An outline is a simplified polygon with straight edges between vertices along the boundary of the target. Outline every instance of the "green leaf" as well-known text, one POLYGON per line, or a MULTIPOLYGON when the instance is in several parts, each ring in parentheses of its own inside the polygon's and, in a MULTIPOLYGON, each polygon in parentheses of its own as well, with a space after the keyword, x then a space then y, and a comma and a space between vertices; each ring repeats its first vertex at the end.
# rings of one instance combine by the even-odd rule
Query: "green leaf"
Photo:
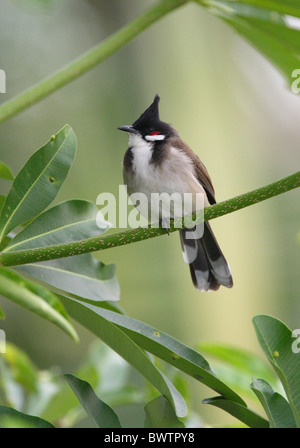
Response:
POLYGON ((103 317, 99 313, 95 312, 98 308, 88 303, 83 303, 71 298, 60 296, 68 311, 71 316, 82 325, 92 332, 134 367, 162 394, 167 398, 173 407, 178 417, 184 417, 187 411, 185 402, 179 393, 172 384, 151 361, 144 351, 121 329, 116 325, 103 317))
POLYGON ((210 12, 216 15, 226 22, 232 27, 272 63, 284 76, 290 86, 294 81, 292 74, 295 69, 299 67, 300 51, 300 31, 292 28, 284 14, 294 15, 300 17, 300 12, 299 3, 272 1, 266 1, 250 0, 246 1, 212 0, 204 3, 202 0, 197 1, 202 5, 208 7, 210 12))
POLYGON ((268 379, 268 381, 274 381, 275 376, 273 372, 269 366, 256 354, 249 351, 232 346, 216 343, 200 343, 196 346, 201 351, 205 353, 214 357, 214 358, 231 365, 234 366, 240 370, 253 376, 260 376, 268 379))
MULTIPOLYGON (((16 271, 25 273, 53 286, 69 293, 81 296, 94 301, 113 300, 119 300, 120 291, 116 277, 114 264, 106 265, 94 259, 91 254, 85 254, 80 256, 54 260, 41 263, 28 264, 14 267, 16 271)), ((46 211, 40 215, 18 234, 7 246, 4 251, 29 249, 78 241, 103 233, 109 226, 108 222, 102 222, 102 228, 98 227, 96 220, 98 209, 93 203, 82 200, 71 200, 62 203, 46 211)))
POLYGON ((14 409, 6 406, 0 405, 0 427, 5 428, 55 428, 52 424, 38 417, 33 416, 25 414, 14 409))
POLYGON ((89 383, 74 376, 67 373, 65 376, 70 386, 76 395, 81 404, 84 408, 89 416, 99 428, 121 428, 120 422, 118 417, 116 413, 105 403, 97 397, 93 389, 89 383))
MULTIPOLYGON (((131 366, 123 359, 101 341, 96 340, 89 349, 87 355, 75 373, 76 377, 83 378, 89 382, 97 395, 112 406, 120 406, 127 404, 139 403, 144 402, 143 392, 138 384, 132 387, 128 385, 128 380, 132 370, 131 366)), ((86 417, 84 412, 78 412, 78 401, 68 385, 65 381, 61 382, 61 377, 54 379, 49 389, 53 390, 53 395, 47 401, 41 411, 40 406, 41 399, 40 396, 36 396, 37 407, 33 407, 33 413, 42 417, 49 421, 54 422, 60 419, 67 423, 71 418, 71 424, 86 417)))
POLYGON ((296 428, 297 426, 290 406, 286 399, 281 395, 273 390, 271 386, 264 380, 260 379, 253 379, 251 386, 253 391, 261 403, 269 419, 270 423, 270 428, 296 428))
POLYGON ((42 383, 38 393, 32 399, 29 407, 32 412, 53 423, 62 420, 67 427, 72 426, 77 419, 80 420, 85 418, 85 412, 79 412, 78 409, 80 406, 76 397, 66 382, 64 378, 59 375, 61 374, 55 371, 50 371, 47 378, 42 383), (72 416, 70 420, 70 415, 72 416))
POLYGON ((66 125, 57 135, 52 137, 45 145, 33 154, 17 175, 14 181, 1 210, 0 221, 0 240, 14 228, 38 215, 41 212, 50 204, 57 194, 64 180, 67 175, 74 158, 76 150, 76 137, 70 126, 66 125))
MULTIPOLYGON (((83 377, 90 382, 87 376, 88 371, 93 370, 96 374, 98 380, 95 385, 91 384, 94 388, 95 392, 111 404, 113 396, 113 403, 116 399, 119 402, 118 396, 123 394, 128 395, 130 387, 127 386, 131 376, 132 370, 131 366, 122 358, 101 341, 97 340, 96 339, 90 348, 84 363, 76 373, 76 376, 83 377), (127 392, 125 389, 128 388, 127 392)), ((130 389, 135 394, 137 390, 141 396, 139 385, 134 385, 135 390, 130 389)))
POLYGON ((240 4, 245 4, 248 8, 252 8, 255 6, 259 8, 269 9, 272 12, 277 12, 290 15, 291 16, 300 17, 300 6, 298 0, 284 0, 286 1, 278 0, 239 0, 237 1, 225 2, 237 6, 240 4))
POLYGON ((106 231, 109 227, 109 223, 103 220, 101 228, 97 225, 96 219, 98 212, 96 205, 91 202, 83 200, 69 200, 55 206, 39 215, 37 218, 15 236, 3 251, 20 250, 48 246, 78 241, 94 236, 98 235, 106 231))
POLYGON ((59 327, 75 340, 79 339, 73 327, 69 321, 63 306, 57 297, 51 292, 37 284, 26 280, 18 274, 6 268, 0 267, 0 294, 29 310, 53 323, 59 327))
POLYGON ((274 372, 270 366, 256 354, 249 351, 232 346, 215 343, 200 343, 196 346, 202 354, 212 357, 218 361, 214 363, 214 369, 219 377, 229 386, 244 396, 254 399, 255 398, 249 386, 252 376, 265 378, 269 382, 276 387, 279 382, 274 372))
POLYGON ((292 349, 293 340, 291 330, 281 321, 271 316, 265 315, 260 315, 253 318, 254 327, 261 347, 277 374, 285 390, 286 395, 292 409, 298 427, 300 427, 300 353, 294 353, 292 349))
POLYGON ((216 376, 205 359, 197 352, 186 346, 177 340, 139 321, 115 312, 86 303, 64 297, 60 297, 70 315, 88 328, 93 325, 98 328, 101 326, 102 317, 121 329, 125 333, 137 344, 142 348, 160 358, 226 397, 241 404, 246 405, 241 397, 237 394, 216 376))
POLYGON ((2 178, 6 180, 13 180, 14 178, 14 177, 9 167, 4 163, 0 161, 0 178, 2 178))
POLYGON ((173 409, 170 404, 163 396, 159 396, 148 403, 145 407, 145 419, 144 428, 184 428, 184 424, 178 419, 173 409))
POLYGON ((39 14, 46 13, 47 15, 53 12, 55 7, 57 6, 57 2, 54 0, 11 0, 13 4, 14 7, 18 7, 19 8, 27 13, 31 13, 35 15, 39 14))
POLYGON ((2 195, 0 195, 0 214, 4 203, 6 199, 6 196, 2 195))
POLYGON ((2 308, 0 306, 0 319, 5 319, 5 314, 2 308))
POLYGON ((83 254, 83 255, 47 261, 38 263, 15 266, 14 270, 34 277, 59 289, 75 295, 80 296, 92 301, 114 301, 119 300, 120 293, 119 286, 115 273, 115 264, 106 265, 97 260, 90 254, 83 254))
POLYGON ((6 343, 6 352, 2 355, 4 359, 9 367, 15 381, 23 386, 27 392, 31 392, 36 390, 37 383, 38 379, 38 371, 25 352, 13 344, 9 343, 6 343))
POLYGON ((217 397, 210 398, 203 400, 203 404, 209 404, 224 410, 236 418, 244 423, 248 426, 252 428, 269 428, 269 422, 255 412, 251 410, 245 406, 233 401, 225 399, 219 396, 217 397))

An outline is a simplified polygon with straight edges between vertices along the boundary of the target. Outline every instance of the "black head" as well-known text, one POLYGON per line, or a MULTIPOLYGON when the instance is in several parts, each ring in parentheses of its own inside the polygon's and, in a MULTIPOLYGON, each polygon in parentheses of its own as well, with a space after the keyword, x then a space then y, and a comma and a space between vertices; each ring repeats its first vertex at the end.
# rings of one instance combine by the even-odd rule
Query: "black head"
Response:
POLYGON ((176 131, 172 127, 171 125, 160 120, 159 113, 159 109, 158 104, 160 100, 160 96, 156 95, 153 102, 142 114, 131 126, 122 126, 117 129, 122 130, 127 132, 139 134, 141 137, 148 141, 161 141, 170 136, 177 135, 176 131))

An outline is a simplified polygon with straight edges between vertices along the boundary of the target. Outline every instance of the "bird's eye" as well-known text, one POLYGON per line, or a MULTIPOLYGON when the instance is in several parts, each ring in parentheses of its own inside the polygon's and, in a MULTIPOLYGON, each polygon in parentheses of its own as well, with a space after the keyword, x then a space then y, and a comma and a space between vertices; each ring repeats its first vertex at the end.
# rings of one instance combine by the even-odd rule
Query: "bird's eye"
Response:
POLYGON ((158 131, 155 131, 149 134, 151 136, 157 135, 162 133, 158 131))

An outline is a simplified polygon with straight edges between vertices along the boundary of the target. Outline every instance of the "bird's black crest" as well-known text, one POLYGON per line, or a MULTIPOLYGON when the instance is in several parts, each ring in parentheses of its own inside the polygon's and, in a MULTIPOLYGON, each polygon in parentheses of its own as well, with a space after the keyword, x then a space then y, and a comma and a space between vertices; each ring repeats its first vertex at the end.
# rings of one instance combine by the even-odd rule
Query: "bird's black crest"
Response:
POLYGON ((158 104, 160 100, 160 96, 156 95, 153 102, 143 113, 133 124, 132 126, 136 129, 144 128, 145 126, 149 127, 152 123, 156 123, 160 121, 159 114, 159 109, 158 104))

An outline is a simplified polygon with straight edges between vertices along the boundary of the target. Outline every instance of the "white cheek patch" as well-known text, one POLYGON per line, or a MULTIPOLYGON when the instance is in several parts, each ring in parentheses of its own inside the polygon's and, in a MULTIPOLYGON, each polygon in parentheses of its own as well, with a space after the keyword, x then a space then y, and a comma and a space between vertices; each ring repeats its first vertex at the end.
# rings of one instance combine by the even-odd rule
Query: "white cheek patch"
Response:
POLYGON ((156 134, 154 135, 149 135, 145 136, 145 139, 148 141, 160 141, 165 139, 165 135, 161 134, 156 134))

